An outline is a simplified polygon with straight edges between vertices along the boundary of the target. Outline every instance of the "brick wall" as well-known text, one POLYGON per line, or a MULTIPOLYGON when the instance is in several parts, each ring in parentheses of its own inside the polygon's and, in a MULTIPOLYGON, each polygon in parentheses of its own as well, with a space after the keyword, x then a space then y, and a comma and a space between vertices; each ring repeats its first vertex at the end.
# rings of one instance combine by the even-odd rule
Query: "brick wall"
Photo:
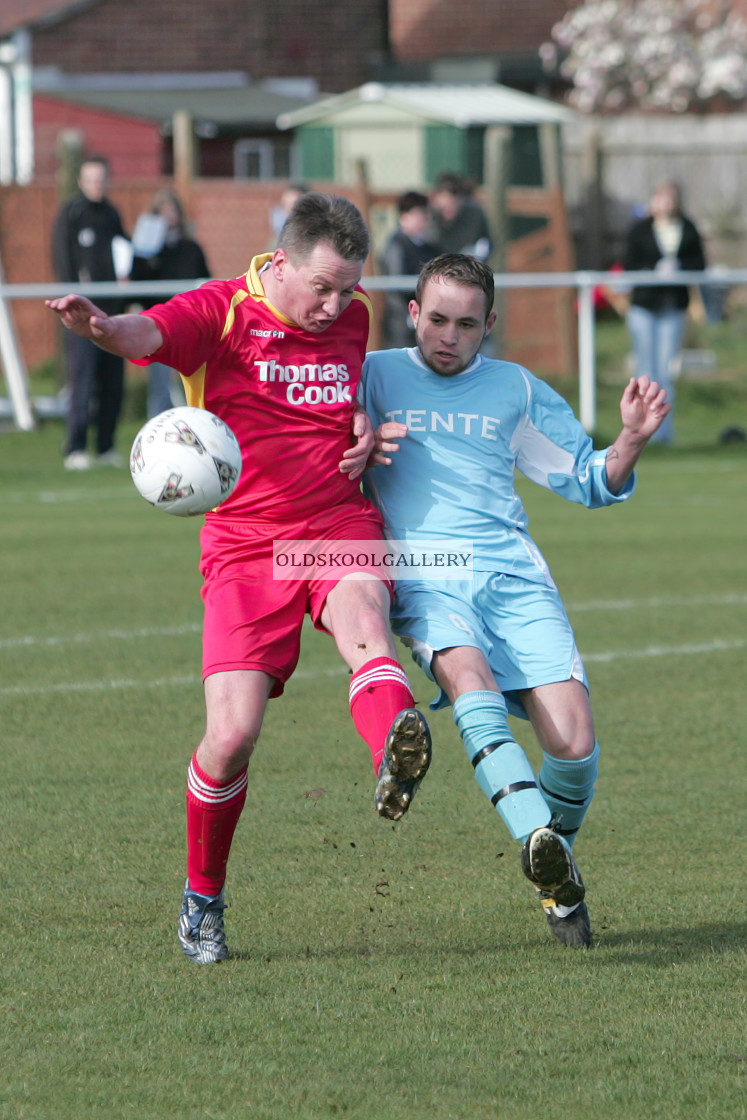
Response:
MULTIPOLYGON (((272 249, 269 217, 283 184, 278 182, 261 183, 231 180, 206 179, 196 180, 183 202, 195 236, 205 251, 213 277, 239 276, 247 269, 252 256, 272 249)), ((542 291, 510 291, 505 307, 504 355, 543 373, 567 373, 575 365, 575 322, 572 291, 542 291)), ((8 284, 54 283, 49 246, 51 229, 59 203, 56 183, 50 182, 22 188, 0 188, 0 255, 8 284)), ((509 200, 512 212, 547 213, 551 221, 548 229, 511 246, 508 263, 510 271, 565 270, 572 267, 561 197, 545 199, 542 192, 514 192, 509 200)), ((60 332, 55 317, 44 308, 42 298, 12 301, 11 308, 24 360, 29 370, 59 354, 60 332)), ((128 233, 157 188, 174 185, 170 179, 117 181, 109 195, 119 210, 128 233)), ((371 224, 367 206, 390 202, 385 196, 366 197, 360 189, 317 183, 315 188, 344 194, 358 205, 371 224)), ((381 293, 373 292, 375 320, 368 346, 373 349, 379 345, 378 319, 381 308, 381 293)))
MULTIPOLYGON (((182 199, 195 236, 203 247, 213 276, 229 278, 245 273, 252 256, 272 249, 272 235, 269 222, 271 209, 277 203, 283 182, 253 182, 217 179, 195 180, 188 197, 182 199)), ((55 181, 25 187, 0 188, 0 257, 8 284, 41 284, 54 282, 50 253, 51 228, 59 206, 58 190, 55 181)), ((11 301, 11 309, 25 364, 31 369, 55 356, 60 345, 55 317, 45 309, 41 299, 11 301)), ((125 230, 131 232, 137 217, 160 187, 174 185, 171 180, 151 178, 115 182, 110 193, 111 200, 120 210, 125 230)), ((316 183, 319 190, 334 190, 349 197, 365 212, 365 200, 357 190, 316 183)))
POLYGON ((390 36, 392 53, 397 61, 427 61, 443 56, 450 57, 475 55, 480 57, 538 50, 541 43, 549 38, 551 27, 574 5, 573 0, 522 0, 521 4, 498 3, 494 0, 464 0, 460 5, 451 0, 390 0, 390 36))
POLYGON ((254 82, 269 77, 314 77, 322 92, 341 92, 368 79, 369 58, 384 49, 387 40, 383 6, 366 0, 313 0, 278 0, 274 3, 227 0, 106 0, 87 10, 85 6, 58 24, 33 31, 33 62, 36 67, 54 66, 68 73, 173 71, 246 71, 254 82))
MULTIPOLYGON (((57 208, 57 192, 54 186, 48 188, 30 186, 23 188, 0 188, 0 254, 5 282, 9 284, 29 284, 51 279, 51 263, 49 257, 49 242, 52 225, 57 208)), ((9 305, 25 364, 30 367, 50 357, 55 351, 57 343, 57 329, 52 316, 37 300, 14 300, 9 305)))

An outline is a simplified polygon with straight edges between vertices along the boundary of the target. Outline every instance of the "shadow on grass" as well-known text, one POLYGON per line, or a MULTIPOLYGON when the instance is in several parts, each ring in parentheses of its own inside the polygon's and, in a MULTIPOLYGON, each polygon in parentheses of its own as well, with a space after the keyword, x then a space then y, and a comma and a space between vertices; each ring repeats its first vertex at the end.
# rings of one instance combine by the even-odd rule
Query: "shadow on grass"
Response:
POLYGON ((395 960, 399 958, 431 959, 493 957, 497 954, 508 953, 517 947, 495 941, 482 943, 473 942, 456 945, 445 941, 415 942, 404 940, 400 943, 393 943, 390 939, 386 944, 359 942, 319 948, 282 948, 265 951, 230 950, 229 957, 231 961, 259 963, 289 962, 307 960, 311 961, 368 959, 372 961, 395 960))
POLYGON ((747 922, 725 922, 686 926, 659 927, 640 930, 607 932, 603 930, 595 935, 595 948, 609 951, 607 961, 617 964, 621 961, 665 967, 677 962, 742 950, 747 946, 747 922))
MULTIPOLYGON (((675 963, 743 950, 747 944, 747 921, 687 926, 661 927, 631 931, 595 931, 591 951, 600 963, 618 965, 622 962, 657 967, 668 967, 675 963)), ((552 949, 579 956, 576 950, 566 950, 537 929, 537 938, 531 936, 527 942, 503 944, 498 940, 457 945, 444 940, 426 945, 403 942, 398 946, 391 944, 347 944, 324 948, 282 949, 270 951, 230 951, 231 961, 248 963, 332 959, 416 957, 424 953, 441 958, 460 958, 509 954, 517 950, 540 949, 542 942, 552 949)))

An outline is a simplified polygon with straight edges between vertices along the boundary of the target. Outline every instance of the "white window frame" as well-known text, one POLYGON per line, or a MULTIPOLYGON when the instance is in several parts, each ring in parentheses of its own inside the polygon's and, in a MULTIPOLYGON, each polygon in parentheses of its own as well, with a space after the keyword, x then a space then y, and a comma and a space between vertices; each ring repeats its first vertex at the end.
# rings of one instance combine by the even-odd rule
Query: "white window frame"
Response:
MULTIPOLYGON (((233 150, 234 177, 239 179, 268 180, 279 178, 295 178, 298 161, 297 149, 295 144, 290 144, 289 172, 278 173, 276 155, 279 147, 278 143, 266 138, 245 138, 235 142, 233 150), (250 160, 252 156, 258 156, 259 175, 251 176, 247 173, 250 160)), ((281 146, 284 152, 288 150, 285 144, 281 146)))

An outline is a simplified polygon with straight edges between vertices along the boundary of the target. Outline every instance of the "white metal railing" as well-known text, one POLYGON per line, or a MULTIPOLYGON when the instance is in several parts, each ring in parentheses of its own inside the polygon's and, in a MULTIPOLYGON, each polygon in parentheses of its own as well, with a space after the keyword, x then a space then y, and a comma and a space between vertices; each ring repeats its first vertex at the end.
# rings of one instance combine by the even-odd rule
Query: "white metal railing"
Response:
MULTIPOLYGON (((669 286, 673 285, 730 287, 747 283, 747 269, 710 268, 704 271, 690 272, 680 271, 667 278, 656 272, 625 272, 587 271, 540 273, 504 273, 495 275, 496 288, 500 290, 523 288, 575 288, 578 294, 577 315, 579 370, 579 419, 587 431, 592 432, 596 423, 596 374, 594 290, 601 286, 619 293, 627 291, 633 286, 669 286)), ((16 425, 23 430, 33 429, 35 422, 28 392, 27 376, 6 301, 21 299, 48 299, 71 293, 82 294, 92 298, 117 297, 135 302, 144 296, 168 296, 200 286, 203 280, 94 283, 86 284, 3 284, 0 276, 0 356, 16 425)), ((363 283, 367 291, 413 290, 417 279, 413 276, 364 276, 363 283)))

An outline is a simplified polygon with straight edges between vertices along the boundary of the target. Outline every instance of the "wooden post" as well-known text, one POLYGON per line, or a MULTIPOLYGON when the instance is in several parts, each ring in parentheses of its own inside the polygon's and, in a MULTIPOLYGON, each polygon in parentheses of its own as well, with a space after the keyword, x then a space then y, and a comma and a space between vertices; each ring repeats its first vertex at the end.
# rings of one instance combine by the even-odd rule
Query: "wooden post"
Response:
POLYGON ((602 270, 608 268, 611 262, 604 259, 603 247, 605 243, 603 224, 603 189, 602 178, 603 158, 599 131, 594 127, 588 135, 581 152, 581 164, 582 194, 584 210, 584 229, 582 242, 583 256, 583 267, 593 270, 602 270))
POLYGON ((562 187, 561 176, 559 126, 553 123, 547 122, 538 126, 543 188, 551 190, 562 187))
MULTIPOLYGON (((507 265, 508 226, 507 207, 507 192, 511 177, 510 168, 510 146, 512 131, 509 127, 500 125, 486 127, 484 141, 484 178, 486 211, 492 235, 493 248, 488 262, 494 273, 505 273, 507 265)), ((500 357, 505 350, 506 326, 506 290, 498 287, 495 296, 494 309, 496 313, 496 323, 492 330, 493 348, 496 355, 500 357)))
MULTIPOLYGON (((358 158, 355 162, 355 180, 360 209, 368 229, 372 232, 371 211, 371 199, 368 161, 364 158, 358 158)), ((384 307, 384 299, 382 293, 377 291, 369 293, 374 313, 367 346, 368 350, 378 349, 381 342, 381 323, 384 307)), ((377 271, 375 256, 372 248, 364 268, 364 275, 376 275, 377 271)))
POLYGON ((192 117, 189 113, 183 110, 179 110, 174 113, 172 121, 172 133, 175 189, 184 207, 188 210, 192 189, 192 185, 197 169, 197 149, 192 117))
MULTIPOLYGON (((58 135, 57 144, 58 165, 57 170, 57 193, 60 206, 76 192, 81 162, 84 150, 84 134, 78 128, 63 129, 58 135)), ((61 386, 66 385, 67 375, 65 348, 65 329, 59 321, 57 327, 57 343, 54 361, 56 383, 61 386)))
POLYGON ((83 133, 77 129, 64 129, 59 133, 57 146, 58 162, 57 180, 60 201, 65 201, 75 192, 83 153, 83 133))

